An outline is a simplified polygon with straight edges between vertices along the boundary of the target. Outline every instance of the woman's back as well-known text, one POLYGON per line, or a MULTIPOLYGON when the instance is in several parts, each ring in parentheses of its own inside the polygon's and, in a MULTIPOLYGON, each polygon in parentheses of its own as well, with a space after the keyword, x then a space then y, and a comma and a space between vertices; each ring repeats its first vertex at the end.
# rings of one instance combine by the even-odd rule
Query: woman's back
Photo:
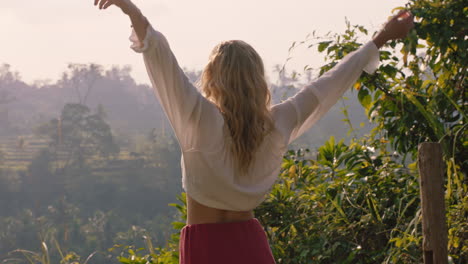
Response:
MULTIPOLYGON (((157 97, 161 103, 173 128, 182 150, 181 164, 182 170, 182 186, 189 196, 204 206, 231 211, 251 211, 262 202, 277 178, 280 169, 282 158, 288 144, 301 135, 326 113, 329 109, 356 80, 364 70, 371 72, 376 68, 379 58, 378 49, 372 41, 350 54, 331 70, 318 79, 302 89, 293 97, 271 108, 270 115, 273 123, 251 155, 251 163, 247 170, 239 171, 236 162, 238 157, 231 147, 238 142, 233 139, 229 124, 226 120, 226 114, 221 112, 224 108, 203 96, 188 80, 179 66, 164 36, 149 25, 143 43, 135 35, 131 38, 134 42, 133 49, 144 54, 145 63, 157 97)), ((243 127, 248 129, 248 123, 243 127)))

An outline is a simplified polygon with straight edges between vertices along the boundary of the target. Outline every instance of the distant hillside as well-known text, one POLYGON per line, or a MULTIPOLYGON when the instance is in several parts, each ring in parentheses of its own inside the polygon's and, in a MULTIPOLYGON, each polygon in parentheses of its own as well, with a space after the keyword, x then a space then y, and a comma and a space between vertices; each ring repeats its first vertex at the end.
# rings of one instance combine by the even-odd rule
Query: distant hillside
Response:
MULTIPOLYGON (((136 84, 131 75, 131 69, 127 67, 115 67, 109 70, 103 70, 102 66, 91 64, 87 65, 75 64, 70 64, 60 80, 55 83, 38 83, 30 85, 23 82, 17 73, 11 72, 9 65, 0 66, 0 136, 12 138, 17 138, 22 135, 28 136, 32 134, 35 127, 58 116, 64 105, 69 102, 79 102, 86 105, 95 111, 103 111, 116 136, 140 133, 146 133, 153 128, 162 133, 172 133, 168 122, 150 87, 146 85, 136 84)), ((343 100, 333 107, 327 115, 313 127, 310 131, 295 142, 294 146, 304 146, 312 148, 324 142, 329 136, 333 135, 337 138, 345 137, 349 128, 342 120, 344 117, 341 111, 342 106, 347 106, 349 115, 355 128, 359 128, 362 121, 366 124, 359 135, 369 130, 369 125, 363 111, 354 94, 350 90, 345 96, 350 100, 343 100)), ((279 84, 273 84, 271 88, 274 104, 295 94, 303 84, 293 81, 283 82, 279 84)), ((190 80, 195 82, 201 72, 187 71, 190 80)))

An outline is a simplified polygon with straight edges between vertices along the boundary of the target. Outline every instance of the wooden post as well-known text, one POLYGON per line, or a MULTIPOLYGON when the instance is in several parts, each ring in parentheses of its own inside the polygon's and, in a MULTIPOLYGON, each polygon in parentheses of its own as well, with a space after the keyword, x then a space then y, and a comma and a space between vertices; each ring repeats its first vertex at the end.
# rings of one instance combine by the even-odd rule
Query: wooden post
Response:
POLYGON ((442 157, 442 149, 440 143, 423 143, 419 145, 418 162, 420 177, 422 216, 423 246, 423 252, 424 264, 448 264, 448 254, 447 250, 448 242, 446 221, 445 216, 444 183, 444 165, 442 157))

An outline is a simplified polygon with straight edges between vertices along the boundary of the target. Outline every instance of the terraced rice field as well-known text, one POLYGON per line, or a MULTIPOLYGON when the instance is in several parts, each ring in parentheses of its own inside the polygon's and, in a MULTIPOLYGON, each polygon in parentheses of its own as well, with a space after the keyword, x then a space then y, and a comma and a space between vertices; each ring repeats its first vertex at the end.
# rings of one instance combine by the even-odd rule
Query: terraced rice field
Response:
POLYGON ((48 146, 48 140, 30 136, 11 136, 9 137, 0 137, 0 151, 3 157, 0 157, 3 162, 0 162, 0 167, 4 168, 15 169, 26 169, 37 153, 43 148, 48 146))
MULTIPOLYGON (((41 149, 47 148, 49 143, 49 138, 42 138, 32 135, 25 135, 23 136, 0 136, 0 168, 15 170, 26 170, 31 161, 40 153, 41 149)), ((123 148, 116 159, 123 160, 133 159, 128 151, 123 148)), ((66 161, 66 152, 62 152, 58 151, 58 163, 66 161)), ((92 159, 97 161, 103 159, 97 156, 92 159)), ((60 164, 56 164, 56 166, 60 166, 60 164)))

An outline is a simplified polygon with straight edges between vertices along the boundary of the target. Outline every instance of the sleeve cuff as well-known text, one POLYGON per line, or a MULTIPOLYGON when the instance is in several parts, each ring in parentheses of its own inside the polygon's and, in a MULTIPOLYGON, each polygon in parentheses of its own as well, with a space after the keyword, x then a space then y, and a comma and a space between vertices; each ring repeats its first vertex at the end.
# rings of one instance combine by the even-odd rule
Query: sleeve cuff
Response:
POLYGON ((378 67, 380 63, 380 55, 379 50, 373 41, 369 41, 369 42, 365 44, 365 48, 367 53, 368 53, 368 62, 364 68, 363 70, 369 74, 373 74, 376 70, 378 67))
POLYGON ((129 39, 132 43, 133 44, 129 47, 132 49, 136 52, 138 53, 142 53, 146 51, 149 48, 150 44, 150 38, 151 38, 153 34, 152 25, 148 24, 144 41, 140 41, 134 29, 133 28, 130 36, 129 39))

